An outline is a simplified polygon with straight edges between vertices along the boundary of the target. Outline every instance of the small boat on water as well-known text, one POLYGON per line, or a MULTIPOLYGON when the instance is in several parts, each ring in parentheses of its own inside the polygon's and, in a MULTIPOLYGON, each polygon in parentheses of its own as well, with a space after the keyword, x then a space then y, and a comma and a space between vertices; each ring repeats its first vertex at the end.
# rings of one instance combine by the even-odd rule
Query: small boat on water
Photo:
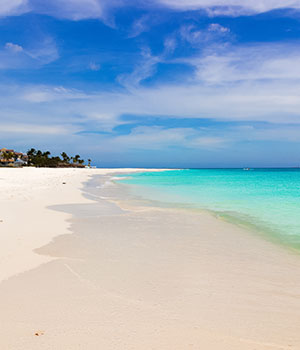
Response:
POLYGON ((254 169, 248 168, 243 168, 244 171, 249 171, 254 169))

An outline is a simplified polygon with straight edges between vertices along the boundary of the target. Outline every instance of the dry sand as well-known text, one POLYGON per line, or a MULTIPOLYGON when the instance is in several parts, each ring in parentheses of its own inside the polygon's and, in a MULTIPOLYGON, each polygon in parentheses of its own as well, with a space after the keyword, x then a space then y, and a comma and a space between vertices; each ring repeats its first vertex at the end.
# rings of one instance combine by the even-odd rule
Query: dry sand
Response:
POLYGON ((0 298, 0 350, 75 350, 79 349, 90 350, 182 350, 186 349, 227 350, 300 349, 300 257, 261 238, 203 212, 199 213, 175 209, 161 209, 126 200, 126 193, 110 183, 108 174, 112 170, 34 169, 0 169, 0 246, 1 271, 0 298), (81 191, 82 183, 94 174, 102 174, 101 178, 95 179, 81 191), (118 205, 108 201, 106 197, 113 198, 118 205))
POLYGON ((14 275, 38 266, 42 263, 48 262, 51 258, 35 254, 32 250, 51 241, 53 237, 69 232, 69 224, 66 220, 73 216, 70 214, 55 212, 47 208, 52 205, 79 203, 93 203, 93 201, 85 198, 80 190, 83 184, 93 175, 100 175, 117 173, 124 171, 128 173, 140 170, 138 169, 51 169, 24 168, 20 169, 0 168, 0 262, 1 266, 0 273, 0 281, 14 275))

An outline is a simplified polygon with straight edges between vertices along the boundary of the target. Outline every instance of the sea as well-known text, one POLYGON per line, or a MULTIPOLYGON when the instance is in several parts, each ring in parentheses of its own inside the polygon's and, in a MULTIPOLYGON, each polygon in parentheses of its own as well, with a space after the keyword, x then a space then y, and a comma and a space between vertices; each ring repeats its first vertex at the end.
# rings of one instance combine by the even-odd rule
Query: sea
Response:
POLYGON ((127 184, 133 195, 146 200, 155 201, 157 205, 178 207, 209 211, 223 219, 248 228, 270 240, 284 245, 300 253, 300 168, 284 168, 282 169, 189 169, 139 173, 119 176, 117 182, 127 184))

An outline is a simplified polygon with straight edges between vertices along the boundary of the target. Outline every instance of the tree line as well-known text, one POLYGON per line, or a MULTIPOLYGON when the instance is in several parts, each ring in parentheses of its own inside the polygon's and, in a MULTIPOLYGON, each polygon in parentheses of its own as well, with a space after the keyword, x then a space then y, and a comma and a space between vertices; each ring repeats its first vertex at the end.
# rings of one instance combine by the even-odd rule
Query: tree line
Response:
MULTIPOLYGON (((33 148, 27 151, 28 161, 28 166, 45 167, 84 167, 84 160, 78 154, 74 156, 69 157, 66 152, 62 152, 59 156, 51 156, 51 152, 47 151, 43 152, 41 150, 37 150, 33 148)), ((91 161, 92 160, 88 159, 88 165, 90 166, 91 161)))

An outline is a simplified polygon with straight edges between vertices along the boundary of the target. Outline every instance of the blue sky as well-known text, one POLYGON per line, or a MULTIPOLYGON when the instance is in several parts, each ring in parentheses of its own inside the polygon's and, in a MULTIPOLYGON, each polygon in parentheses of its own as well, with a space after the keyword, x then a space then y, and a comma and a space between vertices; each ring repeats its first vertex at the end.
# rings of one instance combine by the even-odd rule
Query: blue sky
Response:
POLYGON ((26 151, 30 147, 49 149, 55 154, 63 150, 91 158, 98 166, 197 167, 300 166, 300 0, 142 0, 1 0, 0 8, 0 146, 26 151))

